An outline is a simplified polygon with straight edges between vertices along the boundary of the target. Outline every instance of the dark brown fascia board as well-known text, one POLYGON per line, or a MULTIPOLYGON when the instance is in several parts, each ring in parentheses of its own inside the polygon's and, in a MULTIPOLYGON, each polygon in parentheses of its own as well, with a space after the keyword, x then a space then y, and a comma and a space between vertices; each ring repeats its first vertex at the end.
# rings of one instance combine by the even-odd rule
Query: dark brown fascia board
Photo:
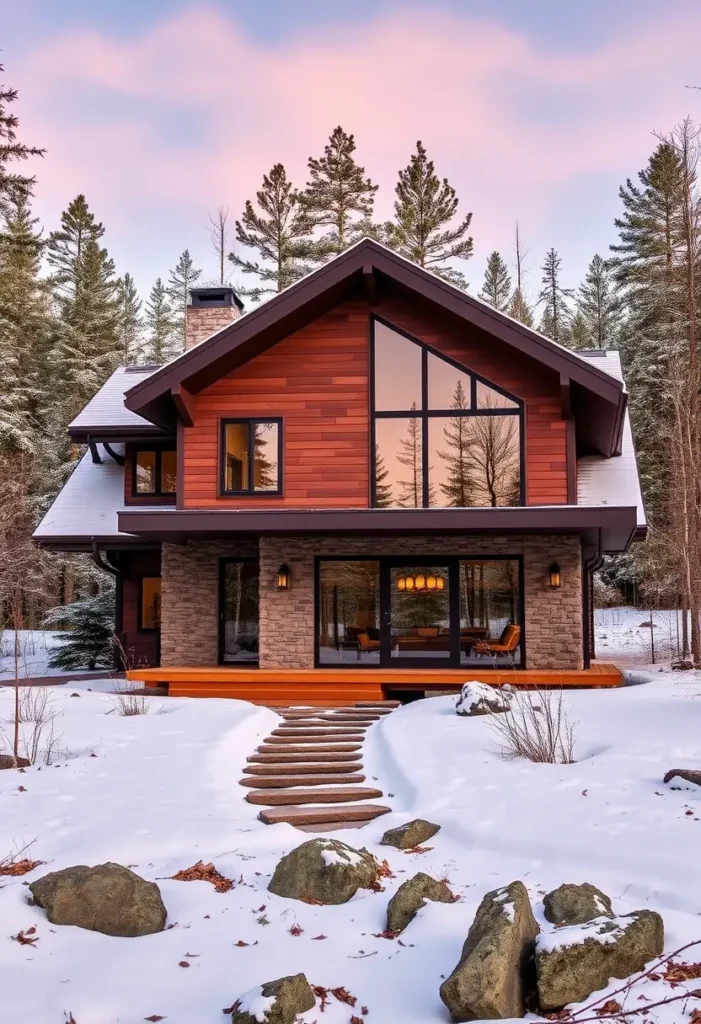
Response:
POLYGON ((141 441, 150 443, 157 441, 174 440, 174 435, 169 431, 148 423, 142 425, 130 427, 109 425, 90 427, 68 427, 68 433, 71 439, 79 443, 88 443, 89 438, 98 443, 105 441, 109 443, 131 443, 141 441))
POLYGON ((187 381, 206 368, 308 303, 312 303, 341 282, 357 276, 359 283, 370 267, 439 306, 539 362, 579 383, 614 405, 618 405, 623 388, 621 383, 555 343, 486 305, 369 239, 365 239, 319 269, 235 321, 128 390, 125 396, 125 406, 135 412, 143 411, 155 399, 170 391, 173 386, 187 381))
POLYGON ((119 550, 140 550, 156 548, 160 547, 160 543, 155 543, 149 539, 136 536, 132 538, 128 537, 92 536, 78 536, 61 536, 40 538, 34 537, 34 542, 38 548, 45 550, 72 552, 91 552, 96 544, 102 549, 119 550))
POLYGON ((120 531, 160 540, 204 535, 221 536, 236 534, 262 535, 291 533, 350 534, 493 533, 567 533, 588 536, 601 529, 606 539, 606 550, 625 550, 637 530, 637 510, 631 506, 527 506, 519 507, 460 509, 438 509, 248 510, 161 510, 131 509, 117 513, 120 531))

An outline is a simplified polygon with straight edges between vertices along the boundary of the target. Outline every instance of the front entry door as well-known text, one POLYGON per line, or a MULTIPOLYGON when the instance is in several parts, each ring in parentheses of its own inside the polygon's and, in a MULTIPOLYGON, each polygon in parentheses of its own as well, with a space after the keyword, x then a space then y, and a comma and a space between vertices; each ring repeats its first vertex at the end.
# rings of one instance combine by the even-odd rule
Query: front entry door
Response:
POLYGON ((381 630, 381 664, 385 667, 450 667, 459 665, 459 628, 457 603, 450 598, 457 593, 457 565, 452 560, 440 561, 424 559, 400 561, 393 559, 384 562, 381 585, 383 610, 381 630))

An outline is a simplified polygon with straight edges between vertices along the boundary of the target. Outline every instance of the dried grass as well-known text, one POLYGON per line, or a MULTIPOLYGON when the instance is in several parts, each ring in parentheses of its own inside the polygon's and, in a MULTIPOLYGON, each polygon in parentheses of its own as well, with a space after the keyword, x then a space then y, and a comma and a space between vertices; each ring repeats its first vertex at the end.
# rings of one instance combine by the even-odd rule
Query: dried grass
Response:
POLYGON ((561 691, 539 691, 520 693, 513 700, 509 711, 492 716, 491 726, 499 741, 500 747, 499 753, 505 759, 525 758, 535 763, 570 764, 575 762, 574 750, 575 744, 574 726, 569 720, 561 691))
POLYGON ((114 697, 114 708, 120 717, 129 717, 149 714, 151 708, 147 698, 143 693, 128 687, 124 687, 116 686, 113 691, 114 697))

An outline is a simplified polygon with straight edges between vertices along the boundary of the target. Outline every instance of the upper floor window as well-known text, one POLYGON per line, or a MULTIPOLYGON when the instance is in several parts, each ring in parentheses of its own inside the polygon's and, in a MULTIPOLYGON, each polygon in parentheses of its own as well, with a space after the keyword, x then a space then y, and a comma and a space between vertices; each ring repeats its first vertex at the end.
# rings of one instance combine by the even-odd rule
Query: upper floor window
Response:
POLYGON ((522 467, 523 409, 519 400, 424 345, 375 318, 372 333, 373 417, 374 472, 372 504, 376 507, 482 507, 524 504, 522 467))
POLYGON ((234 495, 247 494, 266 494, 273 495, 281 493, 282 433, 282 421, 278 419, 267 420, 257 419, 222 420, 221 429, 222 472, 221 493, 234 495))
POLYGON ((136 449, 134 453, 133 461, 134 471, 133 494, 143 496, 162 496, 176 494, 177 458, 176 451, 172 449, 136 449))

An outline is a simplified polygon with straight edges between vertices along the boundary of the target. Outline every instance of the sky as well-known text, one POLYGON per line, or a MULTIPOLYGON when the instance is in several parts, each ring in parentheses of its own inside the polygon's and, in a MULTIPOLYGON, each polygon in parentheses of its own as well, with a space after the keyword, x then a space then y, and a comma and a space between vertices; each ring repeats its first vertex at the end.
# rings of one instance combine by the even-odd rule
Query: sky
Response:
POLYGON ((480 290, 487 256, 495 248, 512 264, 515 221, 528 248, 526 288, 535 297, 545 250, 553 246, 561 253, 564 284, 577 286, 594 252, 606 253, 615 236, 619 186, 645 166, 658 132, 665 132, 686 115, 701 121, 701 81, 701 3, 697 0, 393 0, 224 0, 207 4, 177 0, 45 0, 0 0, 0 61, 5 64, 4 82, 17 88, 21 140, 48 150, 31 168, 37 175, 35 211, 47 231, 57 227, 62 209, 81 191, 106 229, 105 243, 120 272, 131 271, 144 295, 159 275, 165 278, 186 246, 210 279, 217 271, 208 233, 208 212, 228 206, 232 223, 274 163, 283 162, 296 186, 305 185, 307 158, 319 155, 336 124, 355 134, 358 160, 377 184, 376 215, 390 217, 397 175, 421 138, 440 175, 456 187, 462 215, 471 210, 474 257, 462 266, 473 294, 480 290))

